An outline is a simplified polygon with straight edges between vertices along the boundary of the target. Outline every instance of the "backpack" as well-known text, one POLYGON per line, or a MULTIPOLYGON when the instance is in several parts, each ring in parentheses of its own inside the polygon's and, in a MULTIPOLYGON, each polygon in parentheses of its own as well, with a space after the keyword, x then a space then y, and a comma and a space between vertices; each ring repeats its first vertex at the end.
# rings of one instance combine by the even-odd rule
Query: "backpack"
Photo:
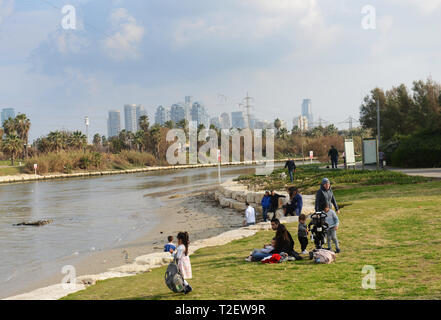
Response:
POLYGON ((165 282, 168 288, 174 292, 177 293, 184 292, 184 279, 180 272, 175 260, 169 264, 165 273, 165 282))
POLYGON ((317 249, 313 251, 313 256, 312 254, 315 263, 325 264, 329 264, 335 261, 336 259, 335 253, 329 250, 323 249, 317 249))

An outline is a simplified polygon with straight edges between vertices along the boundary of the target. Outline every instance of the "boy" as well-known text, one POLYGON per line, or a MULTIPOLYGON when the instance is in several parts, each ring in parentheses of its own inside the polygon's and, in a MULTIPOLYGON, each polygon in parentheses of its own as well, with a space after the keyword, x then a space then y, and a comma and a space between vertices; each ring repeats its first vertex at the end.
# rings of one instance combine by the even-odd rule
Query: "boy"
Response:
POLYGON ((255 209, 247 202, 246 203, 247 209, 246 207, 245 214, 244 225, 248 226, 257 224, 256 223, 255 209))
POLYGON ((299 218, 298 231, 298 239, 301 246, 301 253, 304 254, 308 254, 308 251, 306 250, 308 243, 308 235, 309 233, 307 229, 306 220, 306 215, 304 214, 300 214, 299 218))
POLYGON ((258 252, 264 254, 268 254, 268 256, 272 255, 269 253, 272 252, 274 249, 276 245, 276 240, 277 239, 273 238, 270 245, 266 244, 263 249, 254 249, 250 254, 245 260, 245 261, 250 262, 252 262, 252 255, 258 252))
POLYGON ((334 211, 329 208, 329 205, 326 205, 324 211, 327 215, 325 222, 328 224, 327 235, 328 250, 332 250, 332 248, 331 239, 334 243, 336 248, 336 253, 340 253, 339 243, 337 237, 336 231, 338 230, 339 223, 339 219, 337 215, 334 211))
POLYGON ((176 247, 173 243, 173 238, 174 240, 173 236, 168 236, 168 239, 169 243, 164 246, 164 252, 168 252, 173 253, 175 251, 176 247))

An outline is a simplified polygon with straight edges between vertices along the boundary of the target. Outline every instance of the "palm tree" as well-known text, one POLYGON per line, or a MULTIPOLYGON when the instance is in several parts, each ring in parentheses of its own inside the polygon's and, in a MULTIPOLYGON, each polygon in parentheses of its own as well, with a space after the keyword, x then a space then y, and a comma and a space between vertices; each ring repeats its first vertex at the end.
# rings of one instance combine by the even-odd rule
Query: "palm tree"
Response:
POLYGON ((17 154, 18 153, 22 150, 23 146, 23 142, 19 137, 19 136, 14 134, 11 134, 7 135, 2 144, 2 151, 7 154, 11 156, 12 167, 14 165, 14 161, 17 154))
POLYGON ((47 136, 47 138, 51 146, 51 149, 57 152, 57 154, 61 148, 62 150, 65 146, 65 134, 57 130, 57 131, 50 132, 47 136))
POLYGON ((96 147, 97 146, 101 145, 102 141, 102 139, 100 135, 100 133, 99 135, 98 133, 94 135, 93 139, 93 143, 96 147))
POLYGON ((274 127, 275 127, 277 132, 279 131, 282 124, 281 120, 278 118, 276 119, 275 119, 274 123, 274 127))
POLYGON ((171 129, 173 129, 175 127, 175 123, 171 120, 167 121, 164 123, 164 125, 165 127, 171 129))
POLYGON ((141 115, 139 119, 139 126, 144 132, 148 132, 149 128, 149 119, 147 115, 141 115))
POLYGON ((80 131, 75 131, 69 135, 68 140, 69 147, 76 149, 82 149, 86 144, 87 146, 87 138, 85 134, 84 134, 80 131))
POLYGON ((7 118, 3 123, 3 124, 4 133, 7 135, 15 134, 16 132, 16 124, 13 118, 7 118))
POLYGON ((27 160, 28 156, 28 136, 31 125, 30 121, 25 114, 19 114, 14 118, 15 127, 18 137, 23 141, 25 148, 25 157, 27 160))
POLYGON ((286 140, 288 137, 288 132, 286 128, 282 128, 277 132, 277 136, 283 140, 286 140))
POLYGON ((134 143, 137 147, 138 151, 142 152, 145 144, 145 132, 142 130, 138 130, 135 134, 133 139, 134 143))
POLYGON ((150 129, 150 133, 149 133, 151 145, 153 147, 153 151, 156 158, 159 158, 159 148, 161 137, 161 133, 160 128, 157 124, 150 129))

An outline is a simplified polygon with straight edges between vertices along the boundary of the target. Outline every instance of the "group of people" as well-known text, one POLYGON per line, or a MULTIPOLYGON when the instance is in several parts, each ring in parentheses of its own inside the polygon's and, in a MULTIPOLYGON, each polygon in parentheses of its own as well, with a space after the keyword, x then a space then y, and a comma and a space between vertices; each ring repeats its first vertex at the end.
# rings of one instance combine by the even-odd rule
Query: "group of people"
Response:
MULTIPOLYGON (((331 188, 330 179, 324 178, 321 182, 320 187, 316 194, 315 201, 315 212, 324 212, 327 214, 326 221, 328 227, 326 235, 328 250, 332 250, 332 243, 334 243, 336 253, 340 253, 340 248, 337 233, 339 222, 338 215, 340 211, 337 203, 331 188), (335 211, 330 208, 334 207, 335 211)), ((263 248, 253 250, 246 259, 248 261, 260 261, 265 258, 274 254, 285 253, 298 260, 302 258, 294 249, 294 240, 285 225, 281 224, 279 220, 274 215, 271 220, 271 229, 277 232, 270 244, 265 244, 263 248)), ((300 246, 300 250, 301 254, 308 254, 307 247, 308 246, 310 233, 306 224, 307 216, 301 213, 303 204, 302 198, 298 188, 292 187, 288 189, 290 199, 287 204, 283 206, 284 215, 295 215, 299 216, 299 221, 297 234, 300 246)), ((274 212, 279 208, 278 199, 283 195, 277 195, 273 190, 271 193, 265 192, 262 202, 264 222, 266 220, 269 207, 274 212)), ((253 213, 253 222, 246 225, 255 224, 255 213, 254 209, 247 202, 246 219, 253 213)))

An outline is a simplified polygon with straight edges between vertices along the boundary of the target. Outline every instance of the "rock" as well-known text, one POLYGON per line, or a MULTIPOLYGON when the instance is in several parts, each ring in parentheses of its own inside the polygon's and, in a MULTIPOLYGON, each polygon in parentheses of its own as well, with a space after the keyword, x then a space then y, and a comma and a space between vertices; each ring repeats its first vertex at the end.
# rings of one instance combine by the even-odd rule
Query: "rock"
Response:
POLYGON ((18 224, 14 224, 14 226, 41 226, 52 223, 54 221, 51 219, 47 220, 42 220, 31 222, 23 222, 18 224))

